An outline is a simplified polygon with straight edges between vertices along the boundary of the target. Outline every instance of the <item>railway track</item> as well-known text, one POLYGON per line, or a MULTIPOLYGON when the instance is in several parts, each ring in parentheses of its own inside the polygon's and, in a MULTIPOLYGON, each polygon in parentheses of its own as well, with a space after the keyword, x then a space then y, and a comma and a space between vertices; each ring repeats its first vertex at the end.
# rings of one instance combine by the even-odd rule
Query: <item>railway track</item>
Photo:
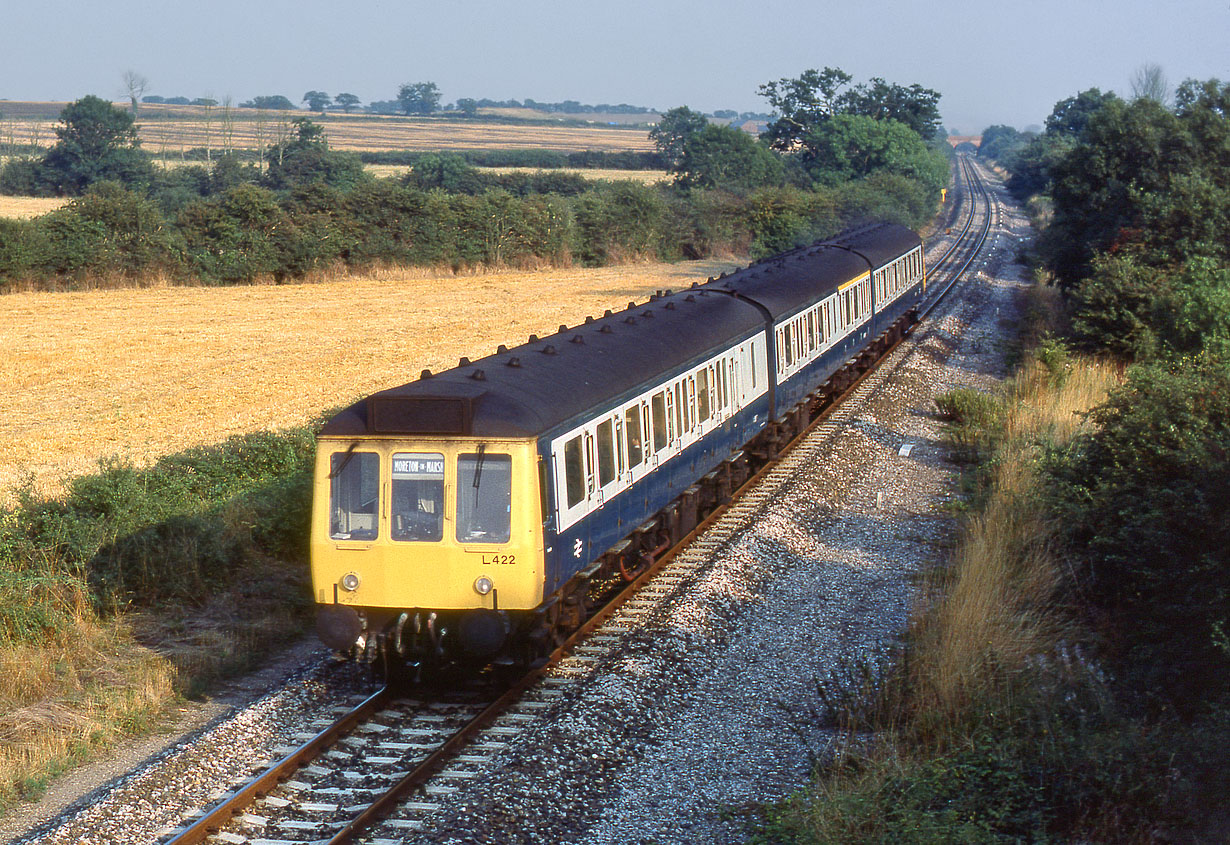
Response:
MULTIPOLYGON (((298 735, 299 746, 278 750, 286 756, 181 829, 161 839, 167 845, 186 845, 205 841, 260 845, 297 842, 344 843, 359 840, 381 844, 403 841, 408 833, 424 827, 448 796, 465 788, 525 725, 551 709, 569 684, 588 675, 621 640, 621 632, 632 630, 672 592, 697 578, 714 552, 730 541, 774 496, 799 463, 814 459, 817 445, 848 422, 843 403, 875 370, 874 366, 865 372, 774 460, 750 479, 728 506, 716 512, 594 615, 541 665, 504 689, 477 682, 457 690, 422 688, 403 698, 388 686, 316 725, 320 733, 298 735)), ((922 316, 930 313, 979 256, 994 225, 998 209, 975 165, 962 156, 960 166, 966 212, 958 236, 927 273, 930 290, 922 316)))

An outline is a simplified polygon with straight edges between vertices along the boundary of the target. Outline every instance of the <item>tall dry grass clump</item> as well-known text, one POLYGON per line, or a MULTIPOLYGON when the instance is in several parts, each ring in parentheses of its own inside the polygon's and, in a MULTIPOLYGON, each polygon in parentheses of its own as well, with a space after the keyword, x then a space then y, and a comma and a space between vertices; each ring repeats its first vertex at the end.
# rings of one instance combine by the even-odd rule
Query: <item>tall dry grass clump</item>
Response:
MULTIPOLYGON (((952 726, 961 724, 970 710, 1011 691, 1007 688, 1029 675, 1041 655, 1054 654, 1072 635, 1067 612, 1066 569, 1053 544, 1054 528, 1043 502, 1038 466, 1047 450, 1064 448, 1089 423, 1087 413, 1102 402, 1121 376, 1116 366, 1072 357, 1055 344, 1045 344, 1002 389, 996 414, 975 423, 981 429, 972 439, 991 438, 995 447, 981 468, 980 507, 968 517, 949 566, 935 572, 924 590, 925 598, 911 629, 908 673, 890 708, 905 707, 891 719, 898 724, 908 722, 941 748, 953 744, 952 726)), ((961 443, 971 439, 963 419, 951 425, 952 436, 961 443)))
POLYGON ((1138 793, 1165 779, 1135 733, 1113 711, 1099 670, 1082 656, 1080 620, 1072 605, 1075 583, 1060 552, 1057 530, 1047 505, 1045 463, 1091 424, 1088 414, 1121 379, 1117 367, 1071 356, 1061 345, 1044 341, 994 395, 959 390, 938 398, 956 461, 965 465, 971 504, 949 562, 926 576, 906 639, 885 670, 841 671, 821 687, 822 700, 839 729, 834 755, 820 766, 811 787, 768 811, 768 833, 782 841, 813 843, 1041 841, 1060 831, 1093 841, 1148 841, 1148 832, 1135 832, 1136 808, 1153 799, 1138 793))
POLYGON ((131 631, 120 621, 103 622, 84 606, 75 613, 71 625, 55 637, 38 642, 7 643, 0 650, 0 807, 40 794, 53 777, 119 737, 146 729, 174 696, 176 670, 166 660, 134 643, 131 631))

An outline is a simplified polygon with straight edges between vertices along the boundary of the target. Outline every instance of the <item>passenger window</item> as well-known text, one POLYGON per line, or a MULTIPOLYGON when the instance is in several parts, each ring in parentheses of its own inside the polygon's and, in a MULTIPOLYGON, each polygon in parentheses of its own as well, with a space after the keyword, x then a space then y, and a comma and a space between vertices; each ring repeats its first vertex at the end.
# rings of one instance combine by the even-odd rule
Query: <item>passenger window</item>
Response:
POLYGON ((585 499, 585 486, 582 449, 582 437, 579 435, 565 443, 564 450, 565 474, 567 508, 573 508, 585 499))
POLYGON ((511 456, 504 454, 489 454, 481 449, 479 453, 458 455, 457 508, 456 540, 466 543, 508 543, 511 533, 511 456))
POLYGON ((783 333, 786 361, 786 367, 792 366, 794 362, 794 351, 791 334, 791 327, 788 323, 783 329, 783 333))
POLYGON ((808 352, 815 351, 816 345, 815 316, 814 311, 809 311, 807 315, 808 352))
POLYGON ((396 541, 438 542, 443 538, 444 494, 444 455, 437 453, 395 453, 392 457, 392 485, 391 538, 396 541))
POLYGON ((642 429, 639 405, 635 405, 627 409, 625 416, 627 444, 627 462, 630 469, 640 465, 643 459, 643 452, 642 429))
POLYGON ((685 409, 686 419, 686 430, 690 432, 698 423, 698 409, 697 386, 696 376, 689 376, 686 383, 687 404, 685 409))
POLYGON ((331 505, 330 538, 336 540, 375 540, 378 535, 379 496, 379 455, 375 453, 348 451, 331 454, 331 505))
POLYGON ((615 457, 613 439, 613 425, 612 420, 608 419, 597 425, 597 442, 599 486, 604 487, 613 481, 615 477, 615 457))
POLYGON ((707 369, 701 369, 696 376, 697 402, 697 415, 698 424, 706 422, 711 417, 709 394, 709 378, 707 369))
POLYGON ((651 398, 653 436, 654 451, 658 452, 664 449, 668 442, 667 417, 664 392, 659 392, 651 398))

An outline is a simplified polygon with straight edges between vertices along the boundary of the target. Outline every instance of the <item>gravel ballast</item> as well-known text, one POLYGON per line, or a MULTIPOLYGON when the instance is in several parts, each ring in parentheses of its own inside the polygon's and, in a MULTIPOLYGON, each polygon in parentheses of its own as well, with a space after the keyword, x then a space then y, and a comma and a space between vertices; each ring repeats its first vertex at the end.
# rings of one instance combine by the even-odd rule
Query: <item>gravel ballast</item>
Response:
MULTIPOLYGON (((842 409, 775 470, 752 511, 686 581, 666 592, 594 667, 572 680, 563 668, 552 679, 561 696, 495 757, 473 784, 448 796, 422 832, 381 828, 372 835, 412 843, 745 843, 760 807, 805 786, 813 763, 834 738, 817 717, 816 681, 880 654, 900 636, 908 621, 918 572, 941 563, 956 531, 947 506, 956 498, 956 467, 947 460, 933 398, 955 387, 990 389, 1003 374, 1004 323, 1014 319, 1024 271, 1010 260, 1029 231, 1024 217, 1002 197, 998 243, 981 269, 973 268, 951 297, 869 377, 842 409)), ((353 700, 362 690, 330 681, 322 670, 307 674, 167 752, 95 796, 76 813, 25 842, 151 843, 217 792, 231 788, 340 701, 353 700)))
POLYGON ((989 389, 1002 377, 1005 323, 1015 317, 1024 270, 1010 261, 1028 231, 1027 220, 1001 198, 1000 224, 989 259, 974 267, 947 302, 865 382, 838 415, 830 432, 818 432, 792 458, 778 487, 752 521, 723 546, 696 580, 664 600, 602 667, 572 686, 551 717, 526 733, 477 786, 453 797, 427 831, 406 841, 440 843, 743 843, 759 807, 806 785, 815 755, 822 755, 834 736, 819 724, 816 682, 838 669, 876 658, 906 628, 919 570, 941 563, 956 531, 946 505, 956 498, 957 469, 948 461, 933 397, 957 387, 989 389))

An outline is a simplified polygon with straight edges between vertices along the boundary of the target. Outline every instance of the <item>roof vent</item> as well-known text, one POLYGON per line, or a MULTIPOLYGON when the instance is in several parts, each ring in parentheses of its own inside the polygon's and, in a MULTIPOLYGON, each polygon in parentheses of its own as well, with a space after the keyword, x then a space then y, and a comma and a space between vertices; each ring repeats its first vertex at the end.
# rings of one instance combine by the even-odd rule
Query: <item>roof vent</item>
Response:
POLYGON ((561 334, 565 333, 568 329, 567 325, 561 323, 557 332, 561 334))
POLYGON ((634 316, 627 316, 624 321, 626 324, 633 325, 637 322, 634 316))
POLYGON ((578 334, 571 339, 571 343, 578 344, 584 344, 584 339, 582 335, 578 334))
POLYGON ((530 334, 528 343, 533 343, 538 342, 539 338, 537 334, 530 334))
POLYGON ((641 317, 648 318, 652 318, 653 314, 652 310, 647 310, 642 313, 641 317))
POLYGON ((541 351, 543 354, 552 355, 558 354, 554 345, 548 344, 541 351))
POLYGON ((434 377, 430 369, 423 369, 420 378, 423 379, 428 379, 434 377))
POLYGON ((469 358, 465 356, 462 356, 459 361, 459 366, 468 366, 471 362, 469 358))
POLYGON ((613 333, 613 329, 609 323, 602 326, 599 331, 600 333, 609 334, 613 333))
POLYGON ((508 352, 508 348, 505 344, 500 344, 497 348, 497 354, 502 354, 508 352))
POLYGON ((687 302, 694 302, 696 301, 696 297, 694 295, 690 294, 685 298, 686 303, 687 302))
POLYGON ((633 301, 629 301, 626 310, 632 310, 636 308, 636 303, 633 301))
POLYGON ((675 310, 676 306, 674 302, 667 302, 664 306, 665 309, 670 310, 675 310))
POLYGON ((585 324, 591 324, 594 322, 594 318, 591 316, 586 316, 585 320, 585 324))
POLYGON ((696 289, 700 287, 699 283, 694 281, 691 285, 689 289, 696 289))
POLYGON ((521 367, 521 362, 519 357, 513 356, 506 362, 506 366, 517 368, 521 367))
POLYGON ((486 379, 485 372, 481 369, 476 369, 470 376, 471 379, 478 381, 485 381, 486 379))
POLYGON ((609 317, 613 316, 613 313, 611 309, 606 309, 604 312, 603 317, 609 317))

